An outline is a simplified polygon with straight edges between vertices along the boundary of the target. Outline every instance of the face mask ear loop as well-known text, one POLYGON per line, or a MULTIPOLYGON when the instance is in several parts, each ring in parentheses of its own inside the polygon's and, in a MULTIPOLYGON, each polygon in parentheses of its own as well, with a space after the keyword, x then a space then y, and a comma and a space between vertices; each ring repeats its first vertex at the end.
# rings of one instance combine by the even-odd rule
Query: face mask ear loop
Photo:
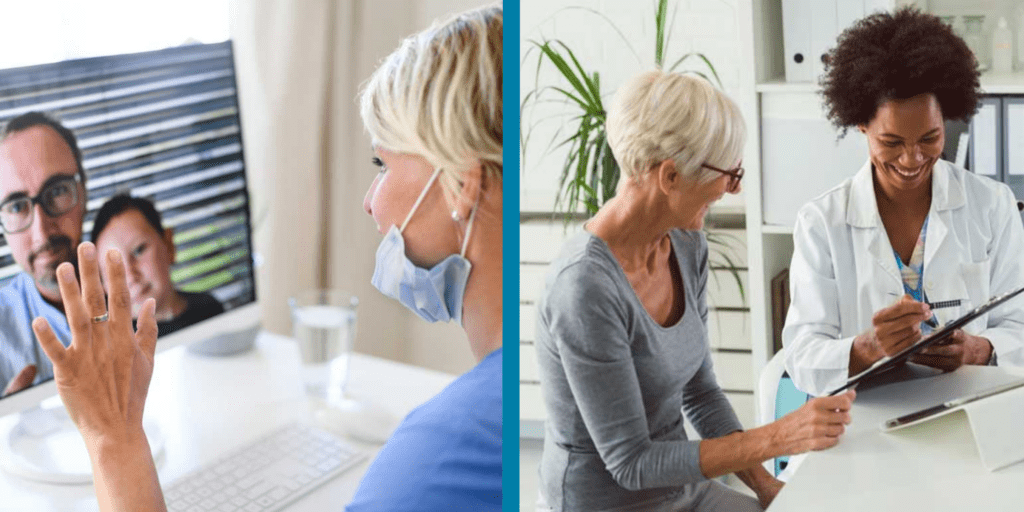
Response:
POLYGON ((409 221, 429 190, 432 185, 439 175, 442 169, 439 167, 434 172, 412 207, 407 217, 401 226, 399 232, 403 232, 409 221))
POLYGON ((470 214, 465 238, 461 249, 460 256, 465 257, 465 254, 473 227, 474 223, 475 215, 476 215, 479 203, 474 205, 474 206, 470 214))

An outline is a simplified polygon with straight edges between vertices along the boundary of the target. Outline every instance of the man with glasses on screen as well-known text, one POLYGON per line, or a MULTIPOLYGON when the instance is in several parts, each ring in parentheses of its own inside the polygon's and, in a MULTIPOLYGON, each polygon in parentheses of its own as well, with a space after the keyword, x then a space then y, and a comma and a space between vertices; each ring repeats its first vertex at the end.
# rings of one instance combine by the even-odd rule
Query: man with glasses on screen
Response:
POLYGON ((66 261, 77 266, 75 249, 82 240, 83 220, 86 209, 86 191, 82 157, 74 134, 53 118, 37 112, 29 112, 10 120, 0 134, 0 230, 21 270, 0 292, 0 385, 5 395, 53 378, 52 365, 39 346, 31 329, 32 319, 41 316, 46 318, 61 341, 68 346, 71 338, 55 274, 57 266, 66 261))

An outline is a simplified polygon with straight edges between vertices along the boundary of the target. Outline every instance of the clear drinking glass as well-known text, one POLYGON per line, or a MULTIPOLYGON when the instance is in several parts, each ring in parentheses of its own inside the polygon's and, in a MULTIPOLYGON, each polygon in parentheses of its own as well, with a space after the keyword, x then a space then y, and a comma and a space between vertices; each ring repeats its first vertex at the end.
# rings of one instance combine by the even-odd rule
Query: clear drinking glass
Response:
POLYGON ((350 294, 336 290, 308 290, 288 299, 292 314, 294 334, 301 356, 303 378, 307 394, 312 400, 314 420, 322 427, 362 441, 381 444, 386 441, 399 421, 388 409, 366 397, 353 397, 346 389, 356 327, 358 299, 350 294))
POLYGON ((303 378, 307 393, 314 397, 330 401, 344 398, 344 388, 348 377, 349 361, 356 332, 358 298, 340 290, 315 289, 304 291, 289 299, 293 322, 293 331, 301 356, 303 378))

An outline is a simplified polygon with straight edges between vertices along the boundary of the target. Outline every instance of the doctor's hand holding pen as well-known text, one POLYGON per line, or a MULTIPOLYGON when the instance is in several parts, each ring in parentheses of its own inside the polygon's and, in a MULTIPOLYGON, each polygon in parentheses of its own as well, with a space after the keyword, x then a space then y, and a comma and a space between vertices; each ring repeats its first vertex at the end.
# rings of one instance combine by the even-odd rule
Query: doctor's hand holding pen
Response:
MULTIPOLYGON (((937 328, 930 304, 915 301, 910 295, 903 295, 891 306, 876 311, 872 319, 872 327, 854 339, 849 372, 851 376, 859 373, 883 356, 892 356, 911 346, 922 338, 921 323, 932 322, 937 328)), ((946 371, 953 371, 965 364, 987 364, 992 354, 992 344, 985 338, 971 335, 957 329, 947 341, 931 346, 912 356, 909 361, 946 371)))
POLYGON ((154 316, 155 302, 149 298, 142 306, 136 331, 132 326, 131 304, 122 254, 115 249, 104 255, 103 264, 110 293, 108 302, 100 280, 100 265, 94 244, 87 242, 78 247, 80 286, 71 263, 62 263, 57 270, 57 278, 72 336, 72 344, 67 348, 58 340, 45 319, 37 317, 32 325, 38 341, 54 366, 54 378, 60 395, 70 417, 83 436, 92 464, 95 488, 101 511, 162 511, 166 509, 149 445, 142 426, 143 411, 153 370, 157 328, 154 316))

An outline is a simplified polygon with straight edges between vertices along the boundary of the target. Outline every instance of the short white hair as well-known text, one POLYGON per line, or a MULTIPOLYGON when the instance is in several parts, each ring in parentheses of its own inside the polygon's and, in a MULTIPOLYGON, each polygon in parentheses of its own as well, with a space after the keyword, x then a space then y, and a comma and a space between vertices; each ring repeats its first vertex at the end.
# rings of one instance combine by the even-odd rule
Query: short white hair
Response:
POLYGON ((706 163, 722 169, 732 168, 741 157, 745 140, 745 125, 739 109, 733 100, 702 78, 688 74, 671 73, 655 70, 642 73, 629 81, 616 92, 608 111, 606 126, 608 143, 624 175, 639 181, 655 166, 667 160, 673 160, 680 175, 697 182, 708 181, 722 175, 700 166, 706 163))
POLYGON ((397 50, 388 56, 365 84, 361 96, 361 116, 374 145, 396 152, 423 156, 433 167, 443 169, 441 180, 447 192, 452 192, 464 173, 479 163, 488 175, 501 179, 503 160, 502 73, 503 11, 501 6, 490 6, 465 12, 405 39, 397 50))

